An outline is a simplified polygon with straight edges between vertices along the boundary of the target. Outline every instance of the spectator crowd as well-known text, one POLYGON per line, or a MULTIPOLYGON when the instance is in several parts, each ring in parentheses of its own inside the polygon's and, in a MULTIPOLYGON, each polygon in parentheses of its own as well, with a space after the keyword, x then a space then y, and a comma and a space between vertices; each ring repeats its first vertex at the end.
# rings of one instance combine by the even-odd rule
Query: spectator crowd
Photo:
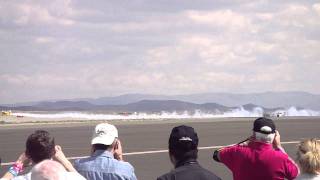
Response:
MULTIPOLYGON (((71 163, 66 157, 61 146, 57 145, 54 138, 46 130, 38 130, 29 135, 26 141, 25 150, 3 176, 0 180, 82 180, 86 179, 91 180, 137 180, 133 166, 124 160, 122 146, 118 133, 118 129, 113 125, 108 123, 101 123, 94 128, 91 143, 91 154, 86 158, 78 159, 71 163), (27 167, 31 167, 29 173, 24 169, 27 167)), ((234 180, 279 180, 286 179, 291 180, 295 179, 300 180, 320 180, 320 142, 316 139, 306 139, 301 141, 298 145, 295 160, 291 159, 281 144, 280 135, 273 120, 263 117, 254 120, 252 131, 252 135, 244 141, 218 149, 213 152, 213 158, 216 162, 224 164, 232 173, 234 180)), ((171 171, 162 175, 154 179, 161 180, 221 180, 218 176, 212 172, 202 167, 198 161, 198 147, 199 139, 197 133, 193 127, 182 125, 173 128, 168 141, 168 149, 170 160, 173 166, 171 171)))

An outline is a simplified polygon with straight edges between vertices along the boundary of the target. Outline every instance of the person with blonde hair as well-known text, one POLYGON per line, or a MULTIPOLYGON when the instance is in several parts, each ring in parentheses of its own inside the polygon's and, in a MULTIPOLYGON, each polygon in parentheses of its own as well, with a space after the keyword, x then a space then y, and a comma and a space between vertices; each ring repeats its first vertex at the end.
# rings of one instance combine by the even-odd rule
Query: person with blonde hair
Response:
POLYGON ((315 139, 309 139, 302 141, 298 146, 297 157, 297 161, 300 168, 301 173, 297 178, 297 180, 320 180, 320 142, 315 139))

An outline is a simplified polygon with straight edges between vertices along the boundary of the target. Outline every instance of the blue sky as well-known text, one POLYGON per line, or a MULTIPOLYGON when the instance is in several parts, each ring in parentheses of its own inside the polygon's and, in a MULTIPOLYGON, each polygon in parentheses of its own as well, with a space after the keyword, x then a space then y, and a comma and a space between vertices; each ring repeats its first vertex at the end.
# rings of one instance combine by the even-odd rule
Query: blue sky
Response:
POLYGON ((218 0, 164 0, 154 1, 150 0, 98 1, 72 0, 28 1, 0 1, 0 103, 9 103, 53 99, 111 96, 128 93, 181 94, 212 92, 227 92, 240 93, 274 91, 304 91, 320 94, 320 85, 318 77, 320 72, 320 1, 297 1, 236 0, 232 1, 218 0))

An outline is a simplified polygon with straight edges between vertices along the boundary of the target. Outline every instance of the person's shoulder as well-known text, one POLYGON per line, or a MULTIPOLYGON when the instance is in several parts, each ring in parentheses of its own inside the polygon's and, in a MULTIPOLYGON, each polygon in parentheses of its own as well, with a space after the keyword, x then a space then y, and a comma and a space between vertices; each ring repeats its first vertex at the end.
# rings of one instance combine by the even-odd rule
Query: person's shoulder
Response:
POLYGON ((31 172, 28 173, 24 175, 21 175, 13 178, 12 180, 31 180, 31 172))
POLYGON ((123 174, 121 175, 128 177, 135 179, 136 179, 135 170, 134 172, 134 167, 128 162, 123 161, 119 161, 115 159, 113 159, 113 165, 111 165, 115 168, 115 172, 119 174, 123 174))
POLYGON ((209 177, 213 180, 221 180, 221 178, 217 176, 217 175, 210 171, 206 169, 204 169, 207 176, 208 177, 209 177))
POLYGON ((73 164, 75 167, 79 166, 83 163, 83 159, 76 159, 73 164))
POLYGON ((80 163, 80 159, 75 159, 73 164, 75 165, 80 163))
POLYGON ((195 176, 200 177, 203 179, 217 180, 221 180, 221 178, 220 178, 210 171, 198 165, 194 166, 189 166, 187 169, 186 167, 182 167, 174 169, 167 173, 157 178, 157 180, 168 180, 185 179, 194 179, 195 176))
POLYGON ((223 148, 220 150, 233 151, 234 151, 246 149, 250 149, 251 147, 247 145, 243 145, 235 144, 233 145, 231 145, 223 148))
POLYGON ((288 159, 289 157, 289 155, 282 151, 277 149, 273 149, 272 152, 273 150, 273 157, 278 158, 284 159, 288 159))
POLYGON ((297 180, 320 180, 320 175, 310 174, 303 173, 299 175, 296 179, 297 180))
POLYGON ((90 169, 93 164, 95 163, 91 157, 85 157, 87 158, 76 159, 73 164, 75 169, 79 171, 80 169, 84 170, 86 169, 90 169))
POLYGON ((198 169, 200 170, 201 174, 204 174, 208 179, 215 180, 221 180, 221 178, 220 178, 215 174, 207 169, 202 167, 200 164, 198 169))
POLYGON ((123 161, 114 160, 114 162, 118 164, 118 166, 120 166, 125 169, 130 169, 128 170, 134 171, 134 168, 129 162, 123 161))
POLYGON ((78 159, 75 160, 74 163, 75 166, 79 165, 83 165, 89 163, 93 163, 94 162, 96 158, 91 156, 87 157, 78 159))
POLYGON ((67 172, 66 175, 67 178, 65 179, 79 180, 86 180, 83 176, 76 172, 67 172))
POLYGON ((77 159, 74 161, 74 164, 80 164, 88 161, 92 159, 91 157, 87 157, 83 158, 77 159))
POLYGON ((158 177, 157 180, 173 180, 174 178, 173 177, 174 173, 172 172, 173 171, 169 172, 158 177))
POLYGON ((228 154, 239 153, 243 153, 251 150, 249 149, 251 148, 250 146, 242 145, 234 144, 236 145, 231 145, 223 148, 219 150, 218 149, 219 154, 228 154))

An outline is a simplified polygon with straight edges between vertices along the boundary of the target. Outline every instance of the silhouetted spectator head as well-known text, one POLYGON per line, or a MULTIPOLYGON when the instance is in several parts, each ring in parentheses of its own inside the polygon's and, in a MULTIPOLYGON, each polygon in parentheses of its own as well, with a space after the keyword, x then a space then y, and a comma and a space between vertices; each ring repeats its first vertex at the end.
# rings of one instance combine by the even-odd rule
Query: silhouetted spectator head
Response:
POLYGON ((198 149, 197 150, 199 140, 197 134, 192 127, 182 125, 173 128, 169 139, 169 151, 170 157, 173 156, 176 162, 172 162, 175 164, 178 162, 183 161, 189 159, 197 159, 198 149))
POLYGON ((41 130, 37 130, 29 136, 26 142, 26 156, 31 159, 34 163, 38 163, 46 159, 51 159, 52 157, 55 153, 55 143, 54 138, 50 136, 50 135, 47 131, 41 130))
POLYGON ((67 172, 61 164, 52 160, 44 160, 33 167, 31 173, 31 179, 34 180, 66 180, 66 172, 67 172))
POLYGON ((300 167, 300 170, 304 173, 311 174, 315 174, 320 173, 320 142, 315 139, 309 139, 302 141, 298 146, 297 156, 297 160, 300 167))

